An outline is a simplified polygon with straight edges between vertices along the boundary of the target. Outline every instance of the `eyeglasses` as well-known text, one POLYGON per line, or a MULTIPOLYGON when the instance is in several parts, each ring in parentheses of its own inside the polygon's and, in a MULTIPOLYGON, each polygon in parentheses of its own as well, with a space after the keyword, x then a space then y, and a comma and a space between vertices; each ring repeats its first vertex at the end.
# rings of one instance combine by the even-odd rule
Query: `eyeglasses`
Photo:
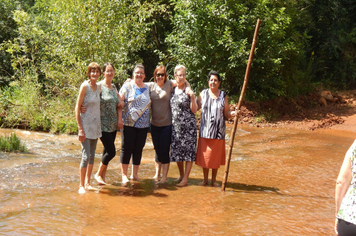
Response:
POLYGON ((165 74, 161 73, 157 73, 156 76, 157 77, 165 77, 165 74))
POLYGON ((113 70, 108 70, 110 71, 105 71, 105 73, 110 74, 116 72, 113 70))
POLYGON ((182 78, 186 77, 186 74, 182 74, 178 75, 179 74, 175 75, 180 78, 182 78))

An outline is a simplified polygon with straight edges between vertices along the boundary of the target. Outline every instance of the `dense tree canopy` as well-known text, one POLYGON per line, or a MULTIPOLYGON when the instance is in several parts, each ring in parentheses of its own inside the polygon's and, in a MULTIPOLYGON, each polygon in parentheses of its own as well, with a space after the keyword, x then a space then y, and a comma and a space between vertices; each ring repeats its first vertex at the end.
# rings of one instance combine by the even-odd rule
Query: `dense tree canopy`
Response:
POLYGON ((64 132, 74 132, 76 128, 73 112, 78 86, 85 78, 85 68, 92 60, 99 63, 112 62, 116 68, 116 77, 114 82, 119 86, 130 74, 134 64, 141 62, 146 65, 147 78, 151 79, 154 68, 159 64, 165 64, 172 79, 174 65, 183 64, 188 68, 188 78, 196 92, 207 86, 206 76, 211 69, 219 71, 223 78, 223 88, 230 96, 239 94, 243 80, 257 18, 262 20, 246 99, 255 100, 301 95, 313 89, 315 83, 334 88, 349 88, 356 85, 355 37, 356 33, 355 13, 356 0, 309 0, 295 1, 257 0, 251 1, 229 0, 97 0, 2 0, 0 4, 0 86, 2 115, 0 119, 1 124, 64 132), (23 104, 30 104, 26 108, 23 104))

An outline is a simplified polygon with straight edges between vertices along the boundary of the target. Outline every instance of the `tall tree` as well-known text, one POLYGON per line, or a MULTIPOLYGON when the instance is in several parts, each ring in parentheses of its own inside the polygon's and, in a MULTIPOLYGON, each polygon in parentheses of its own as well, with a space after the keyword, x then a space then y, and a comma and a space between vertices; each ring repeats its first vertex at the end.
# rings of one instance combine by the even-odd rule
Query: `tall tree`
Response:
MULTIPOLYGON (((247 94, 250 98, 259 99, 283 96, 289 93, 287 85, 300 78, 295 78, 298 73, 290 74, 291 70, 295 72, 300 71, 300 63, 303 59, 301 52, 306 41, 306 36, 295 31, 292 19, 294 12, 287 9, 296 6, 292 5, 293 1, 285 1, 281 3, 271 0, 246 1, 224 0, 208 0, 180 1, 172 0, 175 14, 173 19, 174 29, 167 39, 170 46, 170 55, 175 62, 186 64, 193 85, 200 89, 206 86, 206 76, 209 70, 214 69, 220 71, 223 76, 223 87, 231 94, 238 94, 242 84, 255 24, 258 18, 262 19, 261 29, 251 76, 249 90, 247 94)), ((294 90, 299 89, 294 86, 294 90)))

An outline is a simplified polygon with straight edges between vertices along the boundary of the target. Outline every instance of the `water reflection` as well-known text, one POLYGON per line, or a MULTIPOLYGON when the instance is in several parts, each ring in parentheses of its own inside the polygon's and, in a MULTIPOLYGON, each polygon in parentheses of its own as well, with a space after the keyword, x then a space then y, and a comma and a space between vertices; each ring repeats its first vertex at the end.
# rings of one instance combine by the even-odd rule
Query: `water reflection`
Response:
MULTIPOLYGON (((77 194, 79 180, 80 146, 76 136, 50 134, 17 130, 1 129, 0 132, 8 134, 15 132, 23 140, 30 151, 29 154, 0 153, 0 232, 5 235, 72 235, 84 234, 93 235, 278 235, 333 235, 334 185, 344 154, 355 138, 355 134, 350 132, 326 131, 316 131, 312 132, 266 128, 239 127, 236 134, 229 175, 226 191, 222 193, 220 188, 198 186, 203 177, 201 168, 193 166, 188 187, 180 188, 175 186, 178 170, 174 162, 170 167, 168 183, 161 186, 151 179, 154 174, 154 152, 150 138, 145 147, 140 172, 141 181, 130 182, 126 187, 120 184, 119 152, 109 165, 106 178, 109 185, 102 187, 95 184, 98 190, 81 195, 77 194)), ((98 167, 102 146, 99 142, 94 168, 98 167)), ((223 167, 218 172, 218 180, 222 181, 223 167)), ((120 147, 120 137, 116 144, 120 147)))

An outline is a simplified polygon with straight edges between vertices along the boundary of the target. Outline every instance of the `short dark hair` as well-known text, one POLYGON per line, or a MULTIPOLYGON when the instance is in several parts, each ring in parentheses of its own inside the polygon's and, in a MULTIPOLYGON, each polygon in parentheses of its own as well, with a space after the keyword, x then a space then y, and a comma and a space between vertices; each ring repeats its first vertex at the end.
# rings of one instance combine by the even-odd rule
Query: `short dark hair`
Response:
POLYGON ((213 70, 209 72, 208 77, 208 81, 210 79, 211 75, 213 75, 217 76, 219 82, 220 81, 221 83, 221 78, 218 72, 213 70))

